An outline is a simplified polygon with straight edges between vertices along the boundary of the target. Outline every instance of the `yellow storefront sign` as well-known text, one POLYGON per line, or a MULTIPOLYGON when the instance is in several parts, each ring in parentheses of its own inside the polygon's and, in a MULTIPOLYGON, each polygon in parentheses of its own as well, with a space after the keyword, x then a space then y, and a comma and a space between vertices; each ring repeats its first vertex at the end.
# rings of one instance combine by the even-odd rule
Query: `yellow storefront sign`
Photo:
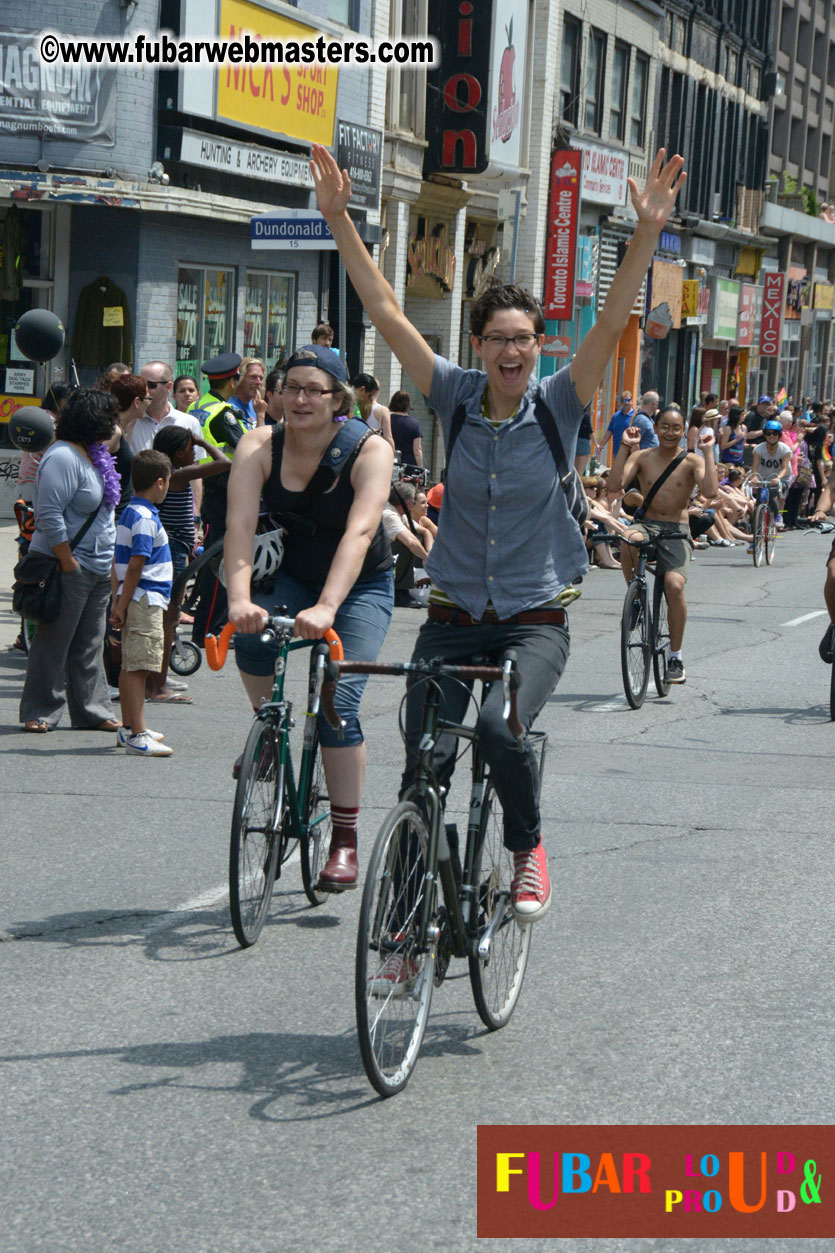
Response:
POLYGON ((817 310, 826 310, 831 311, 835 302, 835 286, 826 283, 816 282, 814 285, 814 300, 813 307, 817 310))
POLYGON ((696 317, 699 312, 698 304, 699 300, 699 284, 698 280, 683 280, 682 285, 682 301, 681 314, 683 318, 687 318, 696 317))
MULTIPOLYGON (((332 145, 335 125, 338 77, 337 67, 321 65, 287 65, 275 63, 260 65, 222 65, 218 71, 217 117, 242 124, 252 129, 303 141, 332 145)), ((273 41, 317 39, 319 31, 242 0, 222 0, 221 9, 220 36, 226 39, 241 39, 246 31, 252 38, 273 41)))

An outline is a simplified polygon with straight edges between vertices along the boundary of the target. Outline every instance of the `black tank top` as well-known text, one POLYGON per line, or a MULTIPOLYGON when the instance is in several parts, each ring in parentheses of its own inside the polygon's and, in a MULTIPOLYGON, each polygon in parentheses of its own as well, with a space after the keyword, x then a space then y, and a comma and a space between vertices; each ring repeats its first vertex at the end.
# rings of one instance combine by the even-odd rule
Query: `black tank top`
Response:
MULTIPOLYGON (((271 438, 272 466, 262 494, 264 509, 279 516, 279 521, 289 529, 284 542, 282 569, 292 576, 306 582, 322 584, 326 581, 334 555, 343 536, 349 512, 354 502, 354 491, 350 479, 352 465, 359 449, 355 448, 341 469, 334 486, 328 491, 311 492, 309 487, 297 492, 286 489, 280 480, 284 431, 283 426, 276 426, 271 438)), ((393 564, 390 545, 380 522, 370 545, 356 582, 373 577, 390 569, 393 564)))

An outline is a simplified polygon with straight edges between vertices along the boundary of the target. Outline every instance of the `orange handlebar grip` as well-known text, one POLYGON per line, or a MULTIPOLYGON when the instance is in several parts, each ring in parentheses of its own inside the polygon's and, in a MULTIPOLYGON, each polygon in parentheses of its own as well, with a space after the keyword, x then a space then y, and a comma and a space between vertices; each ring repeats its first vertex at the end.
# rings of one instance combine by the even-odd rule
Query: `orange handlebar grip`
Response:
POLYGON ((225 663, 231 638, 237 628, 229 621, 223 628, 219 638, 212 635, 205 635, 204 645, 208 664, 213 671, 219 671, 225 663))
POLYGON ((344 655, 341 639, 333 629, 329 629, 325 632, 323 637, 329 645, 330 653, 330 657, 332 661, 343 661, 344 655))

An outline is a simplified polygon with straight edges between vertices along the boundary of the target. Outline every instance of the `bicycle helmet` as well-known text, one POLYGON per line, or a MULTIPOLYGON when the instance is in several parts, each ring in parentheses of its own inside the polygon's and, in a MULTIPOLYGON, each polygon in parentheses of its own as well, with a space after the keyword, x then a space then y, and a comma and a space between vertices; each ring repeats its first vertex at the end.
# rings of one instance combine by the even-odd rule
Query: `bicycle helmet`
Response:
POLYGON ((783 428, 781 422, 775 419, 769 419, 763 423, 762 428, 761 428, 763 432, 774 431, 782 433, 783 428))
MULTIPOLYGON (((278 528, 254 536, 251 581, 253 585, 267 582, 272 579, 280 567, 284 554, 283 543, 284 529, 278 528)), ((224 562, 221 561, 218 571, 218 578, 222 585, 226 586, 224 562)))
POLYGON ((8 425, 9 437, 13 445, 19 449, 33 453, 43 451, 55 439, 55 427, 52 415, 47 409, 34 406, 23 406, 15 411, 10 417, 8 425))

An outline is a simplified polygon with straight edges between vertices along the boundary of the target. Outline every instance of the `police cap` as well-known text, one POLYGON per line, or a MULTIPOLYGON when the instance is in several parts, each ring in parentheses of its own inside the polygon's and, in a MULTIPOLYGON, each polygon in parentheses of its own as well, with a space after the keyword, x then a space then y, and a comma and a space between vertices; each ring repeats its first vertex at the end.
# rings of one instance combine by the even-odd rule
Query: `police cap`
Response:
POLYGON ((200 368, 202 373, 212 380, 221 380, 233 377, 239 372, 242 358, 238 353, 230 352, 218 356, 203 363, 200 368))

